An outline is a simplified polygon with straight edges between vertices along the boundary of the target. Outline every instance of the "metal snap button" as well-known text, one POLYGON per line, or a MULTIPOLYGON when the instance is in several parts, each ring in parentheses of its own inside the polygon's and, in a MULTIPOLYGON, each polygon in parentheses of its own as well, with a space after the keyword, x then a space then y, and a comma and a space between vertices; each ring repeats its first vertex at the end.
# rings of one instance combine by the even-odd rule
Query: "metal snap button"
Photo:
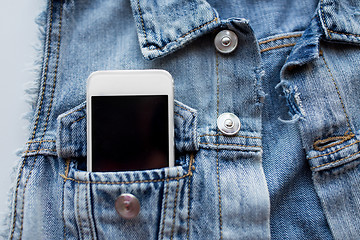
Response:
POLYGON ((115 204, 115 208, 118 213, 122 218, 127 219, 132 219, 136 217, 139 214, 140 210, 140 203, 139 201, 134 195, 130 194, 122 194, 116 199, 115 204))
POLYGON ((236 48, 238 43, 238 38, 236 34, 232 31, 228 30, 221 30, 216 36, 214 40, 214 43, 217 50, 222 53, 229 53, 233 52, 236 48))
POLYGON ((224 134, 227 135, 235 135, 240 129, 241 124, 239 118, 235 115, 231 113, 223 113, 218 117, 217 122, 218 129, 224 134))

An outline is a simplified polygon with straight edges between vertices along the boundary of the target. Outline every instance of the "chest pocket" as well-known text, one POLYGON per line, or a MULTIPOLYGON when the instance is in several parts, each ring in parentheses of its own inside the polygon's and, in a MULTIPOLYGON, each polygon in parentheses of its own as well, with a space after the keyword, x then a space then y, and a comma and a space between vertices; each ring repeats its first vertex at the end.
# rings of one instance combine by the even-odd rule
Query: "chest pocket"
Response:
POLYGON ((113 172, 87 172, 79 169, 86 169, 80 165, 86 158, 86 103, 83 103, 58 117, 57 150, 59 157, 65 159, 66 165, 66 171, 61 175, 64 180, 64 209, 63 214, 66 238, 83 239, 108 239, 115 236, 121 239, 140 239, 147 235, 147 239, 184 238, 188 231, 190 193, 191 189, 191 179, 196 167, 193 154, 198 148, 197 123, 197 111, 175 100, 174 108, 176 159, 175 167, 141 171, 113 172), (130 204, 122 210, 114 204, 122 201, 119 196, 131 196, 130 203, 134 198, 135 208, 139 206, 139 212, 130 204), (124 210, 135 214, 127 218, 118 214, 124 210))

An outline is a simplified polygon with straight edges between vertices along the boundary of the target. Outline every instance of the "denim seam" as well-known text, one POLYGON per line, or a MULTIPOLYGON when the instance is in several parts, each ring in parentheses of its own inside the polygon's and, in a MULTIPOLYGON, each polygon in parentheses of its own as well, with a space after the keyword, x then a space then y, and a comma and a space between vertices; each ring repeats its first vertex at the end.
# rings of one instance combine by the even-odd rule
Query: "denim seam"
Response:
MULTIPOLYGON (((221 194, 220 182, 219 165, 219 147, 218 149, 219 143, 219 133, 218 133, 217 134, 217 140, 216 159, 216 167, 217 183, 218 193, 219 213, 219 223, 220 239, 223 239, 222 226, 222 213, 221 194)), ((220 93, 220 86, 219 67, 219 58, 217 52, 216 53, 216 71, 217 91, 217 108, 216 110, 217 118, 219 117, 220 93)), ((217 133, 218 131, 218 129, 217 128, 217 133)))
MULTIPOLYGON (((213 19, 205 23, 204 24, 197 27, 189 31, 181 36, 177 39, 175 40, 177 43, 178 39, 185 38, 185 37, 193 32, 194 32, 206 26, 207 25, 213 23, 211 22, 215 22, 219 20, 216 16, 214 12, 213 15, 214 18, 213 19)), ((164 45, 163 49, 165 47, 164 45)))
POLYGON ((295 34, 293 35, 289 35, 277 37, 270 39, 262 41, 259 42, 259 46, 260 45, 271 42, 278 40, 280 40, 292 38, 297 38, 302 36, 302 34, 295 34))
POLYGON ((79 237, 80 239, 84 239, 84 234, 82 228, 80 213, 79 204, 79 200, 80 196, 79 198, 80 192, 80 185, 77 185, 77 198, 76 202, 77 208, 78 222, 79 232, 80 236, 79 237))
POLYGON ((360 142, 360 141, 356 140, 358 141, 356 141, 352 143, 342 147, 342 148, 337 149, 331 152, 317 156, 309 158, 307 159, 309 160, 321 157, 330 155, 339 151, 347 148, 360 142))
POLYGON ((321 0, 320 5, 321 17, 322 17, 325 28, 329 35, 330 39, 332 39, 331 34, 329 34, 329 32, 325 19, 324 11, 323 6, 323 0, 321 0))
POLYGON ((216 75, 217 87, 216 91, 217 97, 216 95, 217 99, 217 107, 216 112, 218 118, 219 115, 219 101, 220 103, 219 96, 220 87, 219 84, 219 58, 217 53, 215 53, 216 61, 216 75))
POLYGON ((81 117, 71 122, 73 123, 70 124, 73 124, 82 120, 86 118, 86 116, 82 116, 84 117, 81 117))
POLYGON ((28 141, 26 144, 38 143, 51 142, 55 143, 57 141, 55 140, 40 140, 42 141, 38 140, 39 141, 35 140, 33 141, 28 141))
POLYGON ((19 233, 20 239, 22 238, 23 224, 24 213, 25 203, 25 196, 26 188, 30 178, 32 172, 35 166, 38 156, 36 156, 33 162, 29 173, 27 177, 25 182, 24 189, 22 197, 22 203, 23 203, 21 208, 20 217, 21 222, 20 223, 20 228, 19 233))
POLYGON ((65 117, 69 116, 69 115, 79 111, 81 111, 87 107, 85 106, 84 106, 79 109, 75 109, 77 110, 72 111, 61 117, 61 119, 65 118, 65 117))
POLYGON ((262 146, 258 146, 254 145, 256 146, 246 145, 233 144, 219 143, 208 143, 200 142, 200 144, 207 145, 223 146, 236 146, 240 147, 255 148, 262 148, 262 146))
MULTIPOLYGON (((187 239, 189 240, 190 238, 189 239, 190 233, 190 195, 191 191, 190 193, 191 185, 191 179, 192 175, 191 174, 188 180, 188 207, 187 212, 188 210, 187 223, 187 230, 186 235, 187 233, 187 239)), ((195 172, 195 166, 194 166, 192 168, 195 172)))
MULTIPOLYGON (((161 228, 160 239, 163 239, 164 237, 165 220, 166 217, 167 205, 168 196, 169 186, 170 185, 166 184, 165 200, 164 204, 163 217, 161 225, 161 228)), ((164 181, 164 185, 165 187, 165 183, 164 181)))
MULTIPOLYGON (((47 116, 45 122, 42 139, 41 138, 42 141, 45 136, 45 132, 46 133, 49 120, 49 118, 52 107, 55 91, 59 62, 59 54, 60 50, 61 32, 62 22, 63 4, 63 0, 61 0, 60 3, 61 7, 60 8, 59 18, 58 35, 56 51, 56 62, 54 72, 54 82, 52 88, 51 97, 48 109, 47 116)), ((23 204, 21 210, 20 218, 21 222, 19 234, 21 239, 23 228, 24 209, 25 195, 26 189, 33 170, 37 161, 38 156, 36 156, 33 163, 32 164, 30 171, 27 177, 25 182, 22 200, 23 204)), ((40 143, 39 148, 42 147, 40 143)))
MULTIPOLYGON (((38 124, 40 116, 40 112, 42 107, 45 91, 45 85, 47 77, 48 67, 50 52, 51 35, 52 29, 53 7, 53 0, 51 0, 50 12, 49 29, 48 42, 47 49, 47 53, 45 61, 44 72, 44 81, 42 89, 41 97, 41 101, 40 102, 39 107, 35 121, 34 127, 32 135, 31 140, 35 140, 35 134, 38 124)), ((10 236, 10 239, 13 239, 15 230, 17 213, 18 197, 18 193, 20 184, 20 180, 24 169, 26 160, 27 160, 27 156, 25 156, 23 160, 23 162, 18 174, 17 183, 14 195, 14 212, 13 219, 12 228, 10 236)), ((30 149, 30 145, 29 144, 28 149, 29 150, 30 149)))
POLYGON ((88 197, 89 195, 88 190, 89 192, 88 187, 90 188, 90 186, 85 186, 86 190, 85 191, 85 201, 86 201, 85 205, 88 217, 89 225, 90 225, 91 239, 94 240, 93 232, 92 221, 90 212, 89 207, 88 197))
POLYGON ((63 184, 63 197, 62 201, 63 199, 62 206, 62 212, 63 228, 63 239, 66 240, 66 227, 65 212, 65 189, 66 179, 64 179, 63 184))
POLYGON ((178 42, 180 39, 184 38, 188 35, 195 31, 199 30, 207 25, 212 23, 213 22, 219 21, 217 20, 219 19, 215 16, 215 12, 214 15, 214 19, 210 20, 212 21, 207 22, 202 25, 200 25, 200 26, 189 31, 185 34, 174 40, 166 44, 166 45, 162 47, 158 47, 151 49, 148 45, 147 47, 149 50, 162 50, 167 47, 170 43, 174 42, 178 42))
POLYGON ((270 47, 260 50, 260 54, 261 53, 272 50, 283 48, 288 47, 292 47, 296 45, 296 43, 291 43, 289 44, 285 44, 272 47, 270 47))
POLYGON ((340 92, 333 75, 325 59, 324 55, 323 53, 322 58, 329 73, 332 79, 334 85, 336 89, 338 96, 339 99, 343 110, 346 118, 348 129, 348 131, 351 133, 349 134, 353 134, 350 124, 349 118, 345 108, 345 105, 341 96, 340 92))
POLYGON ((41 89, 41 98, 35 122, 31 140, 35 139, 35 136, 39 121, 44 99, 46 86, 46 83, 48 79, 48 75, 49 63, 51 48, 50 46, 52 42, 51 40, 53 19, 53 11, 54 5, 53 0, 51 0, 50 18, 49 25, 48 43, 46 57, 44 71, 44 75, 43 79, 44 79, 43 85, 41 89))
MULTIPOLYGON (((170 239, 173 240, 174 231, 175 231, 176 214, 177 201, 179 189, 180 181, 177 181, 177 185, 176 190, 174 203, 173 218, 171 233, 170 239)), ((177 172, 177 177, 179 177, 179 172, 177 172)))
POLYGON ((220 182, 219 169, 219 149, 217 149, 216 162, 217 181, 218 192, 219 198, 218 196, 219 206, 219 219, 220 225, 219 223, 220 233, 220 239, 223 239, 222 228, 222 213, 221 196, 220 182))
POLYGON ((355 134, 347 134, 343 136, 330 137, 325 139, 320 139, 314 142, 313 146, 315 150, 319 151, 323 151, 329 148, 343 143, 344 142, 349 140, 355 137, 355 134), (317 145, 321 144, 326 144, 326 143, 334 141, 334 140, 336 141, 330 144, 324 145, 326 146, 320 147, 317 145))
POLYGON ((150 50, 162 50, 167 47, 170 43, 174 42, 178 42, 180 39, 184 38, 188 35, 198 30, 215 21, 216 21, 220 20, 216 17, 215 12, 213 12, 213 19, 195 28, 194 28, 176 39, 171 41, 164 46, 162 47, 156 47, 151 49, 148 42, 145 28, 144 21, 140 5, 140 0, 137 1, 138 12, 139 10, 140 19, 142 26, 143 33, 145 38, 145 46, 150 50))
POLYGON ((185 121, 185 118, 181 115, 178 113, 174 112, 175 115, 181 118, 185 121))
POLYGON ((180 108, 189 112, 193 115, 193 112, 189 109, 182 106, 176 103, 173 104, 177 106, 180 108))
MULTIPOLYGON (((66 161, 66 166, 64 176, 68 177, 70 167, 70 163, 71 161, 72 160, 68 159, 66 161)), ((63 180, 66 181, 66 179, 63 180)))
POLYGON ((41 138, 44 138, 48 126, 50 115, 52 109, 55 93, 56 86, 57 80, 58 68, 59 64, 60 50, 61 36, 62 22, 63 4, 62 0, 60 1, 60 5, 61 4, 59 16, 58 37, 57 41, 56 54, 56 60, 54 72, 54 79, 51 91, 51 97, 50 101, 46 118, 43 133, 43 137, 41 138))
POLYGON ((89 184, 87 183, 95 184, 99 184, 118 185, 125 184, 144 183, 152 183, 168 181, 179 180, 187 177, 191 174, 189 173, 186 174, 180 177, 175 177, 162 179, 152 180, 146 180, 128 181, 119 182, 103 181, 92 181, 78 180, 73 178, 65 177, 64 175, 60 174, 61 177, 68 180, 78 183, 89 184))
POLYGON ((191 155, 191 160, 189 165, 188 172, 182 176, 177 177, 173 177, 161 179, 151 180, 146 180, 126 181, 119 182, 103 181, 90 181, 80 180, 72 178, 65 176, 62 174, 60 174, 61 177, 67 180, 73 181, 74 182, 88 184, 86 183, 97 184, 107 184, 111 185, 114 184, 118 185, 123 184, 144 183, 159 182, 170 181, 183 179, 187 177, 192 175, 194 157, 195 156, 191 155))
POLYGON ((332 33, 344 35, 358 37, 360 37, 360 34, 345 33, 342 33, 327 29, 327 31, 332 33))
POLYGON ((350 155, 345 157, 332 162, 327 163, 316 166, 311 168, 312 169, 316 169, 322 167, 327 166, 331 164, 337 163, 343 160, 347 159, 356 155, 360 153, 360 151, 359 151, 357 152, 356 152, 350 155))
MULTIPOLYGON (((66 233, 66 228, 65 211, 65 185, 67 180, 65 179, 64 178, 63 189, 63 196, 62 211, 63 225, 64 223, 63 230, 63 234, 64 240, 68 239, 67 238, 66 233)), ((70 159, 67 159, 66 162, 66 166, 64 176, 68 176, 70 164, 70 159)))
POLYGON ((340 32, 335 31, 328 29, 328 27, 326 23, 325 16, 324 12, 323 5, 324 0, 321 0, 320 6, 321 10, 321 16, 323 20, 324 26, 326 30, 328 33, 330 39, 332 39, 332 37, 330 33, 345 35, 349 36, 360 37, 360 35, 359 34, 355 34, 340 32))
POLYGON ((140 17, 142 28, 144 34, 145 40, 145 44, 146 46, 150 44, 148 44, 147 36, 144 24, 144 20, 143 18, 141 9, 140 4, 140 0, 137 0, 137 4, 140 17))
MULTIPOLYGON (((240 136, 238 136, 234 135, 236 136, 231 136, 231 138, 236 138, 234 137, 239 138, 243 138, 258 139, 263 139, 260 137, 244 136, 238 135, 240 136)), ((202 134, 204 135, 200 135, 199 137, 214 136, 222 136, 227 137, 222 134, 202 134)))
POLYGON ((24 154, 25 152, 25 154, 34 152, 47 151, 56 152, 56 149, 53 149, 44 148, 40 149, 34 150, 28 150, 23 152, 24 154))

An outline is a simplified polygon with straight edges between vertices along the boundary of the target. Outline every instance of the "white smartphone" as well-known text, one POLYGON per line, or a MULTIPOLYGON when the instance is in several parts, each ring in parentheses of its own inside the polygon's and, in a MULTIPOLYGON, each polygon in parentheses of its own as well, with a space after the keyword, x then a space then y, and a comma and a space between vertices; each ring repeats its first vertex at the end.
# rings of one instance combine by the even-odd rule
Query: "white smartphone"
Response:
POLYGON ((172 77, 166 70, 118 70, 114 71, 98 71, 91 74, 87 81, 87 170, 91 172, 104 172, 127 171, 143 170, 174 166, 174 152, 173 83, 172 77))

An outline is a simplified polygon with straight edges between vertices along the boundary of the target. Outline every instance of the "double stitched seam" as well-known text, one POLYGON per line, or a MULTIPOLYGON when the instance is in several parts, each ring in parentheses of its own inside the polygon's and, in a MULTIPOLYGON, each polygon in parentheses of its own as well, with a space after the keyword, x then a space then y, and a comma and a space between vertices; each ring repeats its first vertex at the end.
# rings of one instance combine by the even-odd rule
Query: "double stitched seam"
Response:
MULTIPOLYGON (((63 4, 62 0, 60 2, 61 5, 60 10, 59 24, 58 29, 59 27, 58 39, 56 53, 56 63, 54 71, 54 82, 52 88, 51 97, 45 123, 43 133, 41 140, 42 141, 45 136, 45 135, 47 128, 50 114, 52 107, 54 96, 56 84, 58 66, 59 64, 59 56, 60 46, 61 34, 62 16, 63 4)), ((25 183, 24 188, 22 200, 23 203, 21 211, 20 219, 21 219, 20 233, 20 237, 21 239, 23 228, 24 207, 25 194, 27 186, 33 170, 35 166, 38 156, 36 156, 33 163, 32 164, 31 168, 25 183)), ((39 148, 41 148, 41 145, 39 145, 39 148)))
POLYGON ((85 188, 85 203, 86 201, 85 205, 88 217, 88 222, 90 226, 91 235, 91 239, 94 239, 93 232, 91 217, 89 205, 88 191, 89 191, 90 186, 86 185, 85 188))
POLYGON ((358 140, 348 145, 342 147, 333 151, 328 153, 322 154, 321 155, 309 158, 307 159, 309 160, 321 157, 330 155, 344 149, 356 144, 360 142, 360 140, 359 142, 358 140))
POLYGON ((179 117, 182 118, 185 122, 185 118, 181 115, 180 114, 175 112, 174 114, 179 117))
MULTIPOLYGON (((172 240, 174 235, 175 230, 176 214, 177 201, 179 189, 180 183, 180 181, 177 181, 177 185, 176 190, 174 203, 173 218, 171 233, 171 235, 170 239, 172 240)), ((179 172, 177 172, 177 176, 179 176, 179 172)))
MULTIPOLYGON (((73 113, 83 110, 85 107, 85 106, 81 108, 71 112, 63 116, 62 119, 73 113)), ((71 124, 73 124, 82 120, 86 118, 86 114, 85 116, 83 116, 77 119, 72 121, 71 124)))
MULTIPOLYGON (((218 192, 219 212, 219 225, 220 235, 220 239, 223 239, 222 226, 222 214, 221 195, 220 183, 219 164, 219 148, 217 148, 216 151, 216 163, 217 183, 218 192)), ((219 81, 220 83, 219 76, 219 58, 217 52, 216 55, 216 70, 217 90, 217 111, 216 109, 217 118, 219 117, 219 113, 220 97, 220 88, 219 81)), ((217 136, 217 144, 219 144, 219 136, 217 136)))
POLYGON ((327 31, 332 33, 344 35, 358 37, 360 37, 360 34, 345 33, 338 32, 328 29, 327 30, 327 31))
POLYGON ((258 146, 254 145, 256 146, 246 145, 233 144, 219 143, 206 143, 200 142, 200 144, 207 145, 223 146, 235 146, 242 147, 257 148, 262 148, 262 146, 258 146))
POLYGON ((77 198, 76 203, 77 207, 76 207, 78 218, 78 224, 80 236, 80 239, 84 239, 84 235, 81 222, 80 211, 79 200, 80 196, 79 198, 80 192, 80 185, 78 185, 77 188, 77 198))
MULTIPOLYGON (((34 129, 32 135, 31 140, 35 140, 35 133, 39 122, 40 114, 42 106, 45 93, 46 80, 47 80, 48 67, 50 52, 51 35, 52 29, 53 6, 53 1, 51 1, 50 14, 49 29, 48 42, 47 51, 44 70, 44 80, 42 88, 41 99, 34 126, 34 129)), ((27 156, 25 156, 18 174, 17 183, 14 196, 14 212, 12 228, 10 239, 13 239, 15 230, 17 211, 17 206, 18 200, 17 202, 19 188, 20 184, 20 181, 23 171, 27 158, 27 156)), ((29 151, 31 144, 30 146, 29 144, 28 149, 29 151)), ((20 237, 21 239, 21 234, 20 237)))
POLYGON ((143 32, 145 40, 145 44, 146 46, 150 44, 148 44, 147 36, 144 24, 144 22, 141 9, 140 4, 140 0, 138 0, 137 3, 139 13, 142 27, 143 32))
POLYGON ((260 45, 271 42, 278 40, 293 38, 297 38, 302 36, 301 32, 300 34, 289 35, 285 36, 276 37, 271 39, 260 41, 259 44, 260 45))
POLYGON ((119 182, 101 181, 94 181, 78 180, 73 178, 67 177, 62 174, 60 174, 61 177, 68 180, 79 183, 88 184, 86 183, 99 184, 116 185, 125 184, 144 183, 152 183, 177 180, 183 179, 191 175, 191 172, 179 177, 173 177, 164 179, 150 180, 146 180, 128 181, 119 182))
POLYGON ((176 41, 176 43, 179 39, 184 38, 188 35, 206 26, 207 25, 212 24, 210 23, 218 21, 218 19, 215 15, 215 13, 213 13, 213 17, 214 17, 213 19, 207 22, 202 25, 200 25, 200 26, 189 31, 174 41, 176 41))
POLYGON ((329 137, 329 138, 317 140, 313 145, 314 149, 318 151, 323 151, 331 147, 341 144, 346 141, 351 139, 355 137, 355 134, 348 134, 346 132, 344 136, 329 137), (326 146, 322 146, 324 143, 325 145, 326 146), (321 145, 322 147, 320 147, 321 145))
POLYGON ((38 140, 40 141, 29 141, 25 144, 39 143, 50 142, 54 143, 57 141, 53 140, 40 140, 42 141, 38 140))
POLYGON ((326 23, 324 10, 323 7, 324 3, 323 2, 325 1, 321 0, 320 8, 321 14, 321 16, 323 20, 324 26, 326 30, 328 33, 330 39, 332 39, 332 37, 330 33, 338 34, 343 35, 358 37, 360 37, 360 35, 358 34, 347 33, 334 31, 329 29, 326 23))
MULTIPOLYGON (((162 222, 162 226, 160 235, 160 239, 163 239, 164 237, 165 220, 166 219, 167 203, 169 189, 169 185, 164 182, 164 186, 166 185, 165 199, 164 206, 164 210, 162 222)), ((167 180, 166 182, 168 182, 167 180)))
POLYGON ((320 6, 321 16, 322 17, 325 28, 328 33, 330 40, 332 37, 330 33, 329 35, 329 31, 326 23, 324 11, 323 6, 324 2, 323 4, 323 0, 321 0, 320 6))
POLYGON ((266 48, 261 50, 260 53, 261 53, 272 50, 283 48, 288 47, 292 47, 296 45, 296 43, 291 43, 289 44, 285 44, 272 47, 266 48))
POLYGON ((194 117, 195 117, 195 113, 189 109, 184 107, 185 106, 182 106, 176 103, 174 103, 174 105, 188 112, 194 117))
POLYGON ((82 116, 84 117, 81 117, 71 122, 73 123, 70 124, 73 124, 82 120, 86 118, 86 116, 82 116))
MULTIPOLYGON (((66 238, 66 228, 65 211, 65 185, 67 180, 65 179, 64 178, 63 189, 63 198, 62 207, 62 211, 63 225, 64 223, 63 230, 63 234, 64 240, 66 240, 67 236, 66 238)), ((64 176, 68 176, 70 164, 70 159, 67 159, 66 162, 66 166, 64 176)))
POLYGON ((341 104, 343 111, 345 115, 348 128, 349 134, 346 135, 349 135, 353 134, 352 131, 350 124, 349 117, 346 111, 344 102, 341 96, 340 91, 335 80, 333 75, 325 59, 324 55, 322 55, 322 58, 327 69, 332 79, 332 81, 336 89, 337 94, 341 104))
POLYGON ((188 210, 187 223, 187 232, 186 230, 187 239, 189 239, 190 233, 190 195, 191 181, 191 177, 189 177, 188 182, 188 207, 187 212, 188 210))
POLYGON ((22 152, 25 154, 30 153, 43 151, 47 151, 56 152, 56 149, 40 148, 42 149, 33 150, 29 150, 22 152))
POLYGON ((188 172, 182 176, 176 177, 172 177, 163 179, 149 180, 145 180, 127 181, 118 182, 102 181, 91 181, 79 180, 72 178, 66 176, 62 174, 60 174, 61 177, 67 180, 74 181, 72 182, 82 183, 87 184, 85 183, 100 184, 110 184, 108 185, 117 184, 126 184, 141 183, 160 182, 168 181, 177 180, 183 179, 189 176, 192 176, 192 172, 193 168, 192 161, 191 164, 189 164, 188 172))
MULTIPOLYGON (((187 212, 188 210, 187 223, 187 239, 189 239, 190 231, 190 196, 191 190, 190 192, 191 187, 191 183, 192 173, 189 177, 188 182, 188 207, 187 212)), ((194 160, 194 157, 191 153, 190 158, 190 164, 192 164, 194 160)), ((193 170, 195 171, 195 167, 193 164, 192 169, 193 170)))
POLYGON ((84 106, 79 109, 73 110, 75 111, 70 112, 63 116, 62 115, 62 119, 70 115, 71 114, 72 114, 76 112, 81 111, 87 107, 85 106, 84 106))
POLYGON ((51 1, 50 18, 49 27, 48 42, 46 58, 44 70, 44 78, 42 87, 41 91, 41 98, 35 122, 31 140, 34 140, 40 117, 40 115, 42 108, 44 100, 45 95, 46 83, 48 79, 47 76, 48 76, 49 62, 50 55, 51 49, 50 45, 51 45, 52 26, 53 22, 53 9, 54 7, 53 0, 51 1))
POLYGON ((341 96, 340 91, 338 87, 334 77, 325 59, 324 54, 320 54, 326 67, 331 77, 333 83, 336 89, 337 94, 339 99, 344 113, 346 118, 346 121, 348 129, 343 136, 332 137, 324 139, 321 139, 314 142, 313 147, 315 150, 322 151, 329 148, 340 144, 348 140, 352 139, 355 135, 352 131, 348 114, 347 114, 344 102, 341 96), (330 143, 326 145, 321 147, 319 146, 326 144, 326 143, 330 143))
MULTIPOLYGON (((236 135, 231 137, 234 138, 243 138, 258 139, 263 139, 260 137, 244 136, 236 135)), ((225 136, 222 134, 203 134, 205 135, 200 135, 199 137, 214 136, 225 136)))
MULTIPOLYGON (((262 41, 259 42, 259 46, 266 43, 273 42, 279 40, 294 38, 297 38, 302 36, 302 34, 300 33, 298 34, 290 35, 277 37, 270 39, 262 41)), ((260 54, 261 53, 268 51, 282 48, 287 47, 292 47, 296 45, 296 43, 290 43, 288 44, 284 44, 276 46, 270 47, 260 50, 260 54)))
POLYGON ((311 168, 311 169, 315 169, 326 166, 332 164, 334 164, 349 158, 354 156, 360 153, 360 151, 357 152, 343 158, 332 162, 319 165, 311 168))
POLYGON ((175 42, 177 42, 183 38, 184 38, 193 32, 194 32, 201 29, 202 28, 212 23, 213 22, 219 21, 218 20, 218 19, 216 16, 214 19, 198 27, 191 30, 185 34, 174 40, 168 43, 164 46, 162 47, 158 47, 150 48, 150 46, 148 46, 146 47, 150 50, 162 50, 167 47, 170 43, 175 42))
POLYGON ((158 47, 150 48, 149 43, 147 39, 147 35, 146 33, 143 15, 141 10, 140 1, 141 0, 138 0, 137 2, 138 12, 139 10, 140 19, 144 36, 145 40, 145 46, 150 50, 161 50, 167 47, 167 45, 173 42, 177 42, 181 39, 186 37, 188 35, 210 24, 215 21, 218 21, 218 19, 215 14, 215 11, 213 14, 213 19, 191 30, 174 40, 168 43, 164 46, 162 47, 158 47))

